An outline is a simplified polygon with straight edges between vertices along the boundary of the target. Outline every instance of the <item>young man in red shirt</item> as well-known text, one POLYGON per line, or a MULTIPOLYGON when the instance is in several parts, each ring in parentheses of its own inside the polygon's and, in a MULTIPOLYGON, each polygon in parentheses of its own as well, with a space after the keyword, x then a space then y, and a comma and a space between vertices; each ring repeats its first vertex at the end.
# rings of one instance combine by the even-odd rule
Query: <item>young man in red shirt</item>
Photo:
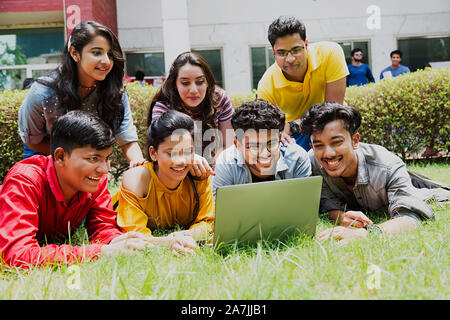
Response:
POLYGON ((0 260, 7 265, 21 267, 38 266, 56 263, 72 263, 105 255, 109 256, 135 249, 140 250, 153 246, 151 239, 135 232, 122 233, 116 223, 116 214, 112 209, 110 193, 107 188, 107 175, 109 167, 109 160, 115 140, 111 130, 100 118, 81 111, 71 111, 54 122, 51 137, 51 156, 37 155, 19 162, 13 166, 6 176, 0 191, 0 260), (70 236, 81 224, 83 219, 92 244, 80 246, 47 244, 48 242, 70 236))

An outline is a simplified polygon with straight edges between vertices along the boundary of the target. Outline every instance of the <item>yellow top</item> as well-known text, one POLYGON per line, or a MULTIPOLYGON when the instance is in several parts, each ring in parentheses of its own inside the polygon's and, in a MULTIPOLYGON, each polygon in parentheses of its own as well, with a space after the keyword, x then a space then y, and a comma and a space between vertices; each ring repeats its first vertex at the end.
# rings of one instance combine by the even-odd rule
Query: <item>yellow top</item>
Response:
POLYGON ((123 184, 121 184, 118 197, 119 203, 116 209, 118 226, 124 231, 137 231, 147 235, 152 235, 151 230, 172 228, 177 225, 184 226, 189 225, 189 229, 201 228, 203 232, 212 232, 214 220, 214 200, 210 183, 210 179, 200 180, 193 179, 199 198, 199 206, 197 218, 192 222, 194 214, 196 199, 192 185, 188 176, 184 178, 176 189, 172 190, 163 185, 156 174, 153 167, 153 162, 142 165, 150 171, 151 178, 146 196, 142 198, 123 188, 123 184))
POLYGON ((308 67, 303 82, 291 81, 287 80, 282 71, 276 62, 268 68, 259 82, 257 91, 258 97, 264 99, 277 106, 285 113, 287 122, 301 118, 309 109, 313 104, 325 102, 325 92, 326 84, 332 82, 339 80, 345 77, 349 74, 343 50, 339 44, 332 42, 319 42, 309 45, 307 50, 308 58, 308 67))

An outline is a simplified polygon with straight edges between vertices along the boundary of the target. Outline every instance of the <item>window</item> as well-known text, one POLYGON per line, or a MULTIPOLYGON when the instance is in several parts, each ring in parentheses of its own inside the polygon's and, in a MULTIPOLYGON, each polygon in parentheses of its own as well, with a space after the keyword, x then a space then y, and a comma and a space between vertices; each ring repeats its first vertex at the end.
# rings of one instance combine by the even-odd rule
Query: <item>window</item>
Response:
POLYGON ((126 53, 126 65, 127 75, 134 77, 136 71, 140 70, 144 72, 145 76, 163 76, 165 72, 164 53, 161 52, 157 53, 126 53))
POLYGON ((402 60, 402 64, 409 67, 412 73, 418 69, 423 69, 425 65, 431 62, 446 61, 450 61, 450 37, 436 37, 432 38, 414 38, 398 40, 398 48, 403 52, 402 60))
POLYGON ((256 90, 259 81, 268 67, 274 63, 275 61, 274 55, 271 46, 267 46, 265 47, 255 47, 251 48, 251 52, 252 74, 252 88, 256 90))
POLYGON ((224 85, 222 65, 222 56, 221 51, 220 49, 204 50, 194 50, 194 49, 191 51, 200 55, 206 60, 210 67, 213 73, 217 85, 225 89, 224 85))
POLYGON ((351 64, 352 63, 351 58, 351 51, 356 48, 357 48, 361 49, 363 53, 363 57, 362 62, 371 66, 370 59, 369 41, 342 41, 338 42, 341 46, 343 49, 345 56, 347 65, 351 64))
POLYGON ((26 77, 35 77, 54 68, 56 64, 60 62, 60 57, 61 51, 64 45, 64 28, 36 28, 32 29, 16 29, 0 30, 0 89, 22 89, 22 84, 26 77), (10 68, 15 65, 28 65, 26 73, 24 67, 15 69, 10 68), (37 69, 41 70, 39 72, 33 71, 37 69))

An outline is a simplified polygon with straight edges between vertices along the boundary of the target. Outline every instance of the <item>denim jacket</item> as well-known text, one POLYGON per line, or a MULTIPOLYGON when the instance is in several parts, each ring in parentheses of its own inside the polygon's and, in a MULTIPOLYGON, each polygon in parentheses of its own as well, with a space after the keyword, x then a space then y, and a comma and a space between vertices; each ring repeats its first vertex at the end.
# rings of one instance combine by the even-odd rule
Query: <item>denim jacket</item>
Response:
MULTIPOLYGON (((250 170, 243 157, 240 153, 236 146, 232 145, 221 153, 217 159, 215 169, 215 176, 212 177, 213 194, 215 198, 217 188, 222 186, 252 183, 252 178, 250 170)), ((311 165, 306 151, 302 148, 294 143, 291 143, 286 146, 282 146, 281 149, 280 157, 277 161, 275 179, 278 180, 311 176, 311 165)))
MULTIPOLYGON (((63 115, 63 111, 59 106, 59 102, 54 90, 47 86, 38 82, 34 82, 31 87, 19 110, 18 119, 19 134, 22 140, 26 144, 36 144, 41 142, 44 137, 49 137, 54 122, 58 117, 63 115)), ((136 129, 134 125, 128 98, 125 91, 122 97, 122 102, 124 109, 124 118, 118 130, 114 133, 117 143, 121 146, 127 143, 138 140, 136 129)), ((80 110, 90 112, 98 115, 96 106, 97 96, 97 90, 95 90, 83 99, 80 110)), ((52 79, 48 77, 43 77, 44 80, 51 81, 52 79)))
POLYGON ((381 214, 388 212, 393 217, 398 214, 402 214, 417 216, 422 220, 434 218, 433 210, 425 203, 427 195, 413 186, 405 165, 401 159, 383 147, 378 145, 359 143, 359 147, 356 151, 358 160, 358 174, 352 193, 342 178, 329 176, 325 170, 315 158, 313 150, 309 151, 313 175, 321 175, 323 180, 320 209, 322 213, 334 210, 366 210, 381 214))

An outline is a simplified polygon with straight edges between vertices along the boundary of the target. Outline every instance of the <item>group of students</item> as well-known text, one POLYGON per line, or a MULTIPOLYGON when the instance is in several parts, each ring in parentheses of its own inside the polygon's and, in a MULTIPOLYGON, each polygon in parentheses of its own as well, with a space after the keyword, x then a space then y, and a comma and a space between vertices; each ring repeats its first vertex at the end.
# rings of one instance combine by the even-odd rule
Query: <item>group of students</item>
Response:
MULTIPOLYGON (((122 84, 124 61, 118 40, 108 28, 94 21, 84 21, 74 28, 64 48, 60 66, 52 73, 34 82, 19 111, 19 132, 24 144, 24 159, 13 166, 4 180, 0 192, 0 251, 2 263, 12 266, 28 267, 56 263, 69 263, 162 245, 179 254, 190 253, 198 247, 198 241, 207 241, 214 228, 215 190, 221 186, 320 175, 324 178, 320 209, 341 226, 323 231, 316 237, 321 241, 332 237, 345 242, 364 236, 371 231, 392 234, 415 227, 419 221, 433 218, 433 212, 425 201, 432 193, 414 188, 405 166, 400 159, 382 147, 360 143, 357 131, 362 117, 356 109, 342 105, 342 101, 317 103, 298 119, 300 113, 291 114, 291 119, 299 120, 301 131, 312 148, 309 153, 286 135, 286 116, 279 106, 264 99, 244 103, 234 110, 224 90, 216 86, 212 71, 202 56, 189 52, 181 53, 172 64, 168 76, 149 106, 146 157, 140 149, 128 99, 122 84), (109 160, 114 142, 118 143, 131 168, 124 173, 119 191, 112 198, 107 188, 109 160), (80 246, 47 244, 57 239, 66 238, 84 222, 92 244, 80 246), (376 226, 361 210, 388 212, 393 218, 376 226), (177 226, 182 228, 165 236, 153 236, 154 229, 170 229, 177 226), (200 146, 196 145, 196 132, 201 133, 200 146)), ((281 57, 298 56, 305 48, 285 51, 278 49, 277 54, 281 57)), ((337 94, 332 84, 326 96, 330 98, 337 94)))

